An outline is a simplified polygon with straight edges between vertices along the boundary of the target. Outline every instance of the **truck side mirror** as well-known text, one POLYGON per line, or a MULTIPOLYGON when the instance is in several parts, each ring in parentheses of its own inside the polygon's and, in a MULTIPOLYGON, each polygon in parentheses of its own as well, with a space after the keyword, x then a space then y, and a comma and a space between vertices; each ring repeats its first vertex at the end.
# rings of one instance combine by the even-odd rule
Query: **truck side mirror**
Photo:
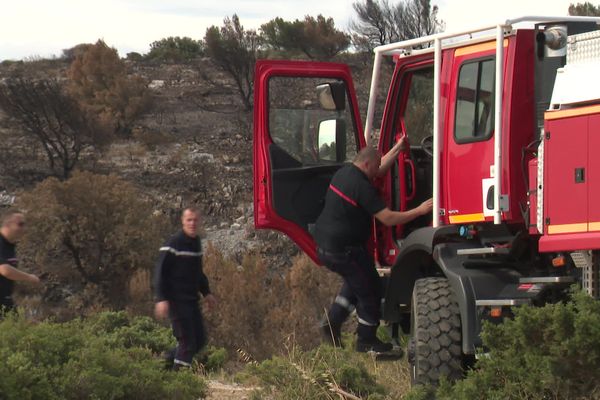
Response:
POLYGON ((345 110, 346 96, 346 86, 344 82, 333 82, 329 83, 321 84, 317 86, 316 90, 319 102, 322 108, 329 111, 341 111, 345 110))
POLYGON ((323 120, 319 123, 318 134, 318 147, 319 159, 323 160, 339 162, 340 163, 346 161, 346 148, 347 144, 346 131, 346 123, 344 119, 340 118, 323 120))

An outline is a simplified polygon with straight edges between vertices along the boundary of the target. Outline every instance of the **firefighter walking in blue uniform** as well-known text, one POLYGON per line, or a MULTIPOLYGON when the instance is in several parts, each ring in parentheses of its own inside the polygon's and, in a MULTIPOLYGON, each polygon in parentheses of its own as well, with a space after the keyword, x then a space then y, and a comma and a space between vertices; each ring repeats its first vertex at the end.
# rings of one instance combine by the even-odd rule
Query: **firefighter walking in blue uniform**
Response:
POLYGON ((209 309, 214 308, 217 302, 215 297, 211 294, 208 280, 202 269, 202 248, 200 239, 198 235, 199 211, 194 208, 186 208, 181 216, 182 230, 173 236, 160 250, 160 256, 156 267, 154 281, 156 301, 155 313, 158 318, 164 318, 168 316, 171 322, 173 333, 178 343, 177 347, 166 357, 174 369, 191 366, 192 358, 206 345, 206 337, 202 315, 198 304, 200 292, 209 309))
POLYGON ((353 163, 341 168, 333 177, 328 191, 326 195, 324 209, 315 223, 314 237, 318 247, 318 256, 326 267, 341 276, 345 282, 328 313, 327 322, 323 327, 324 337, 335 345, 341 345, 341 326, 355 308, 358 315, 357 339, 356 350, 362 352, 386 352, 392 350, 393 345, 379 341, 375 334, 380 321, 382 292, 381 283, 372 257, 365 245, 372 232, 372 222, 373 216, 386 226, 392 226, 409 222, 418 217, 430 213, 432 209, 431 199, 424 202, 417 208, 403 212, 391 211, 380 197, 371 182, 375 177, 384 175, 389 169, 404 146, 403 138, 383 158, 377 149, 369 147, 360 150, 353 163))

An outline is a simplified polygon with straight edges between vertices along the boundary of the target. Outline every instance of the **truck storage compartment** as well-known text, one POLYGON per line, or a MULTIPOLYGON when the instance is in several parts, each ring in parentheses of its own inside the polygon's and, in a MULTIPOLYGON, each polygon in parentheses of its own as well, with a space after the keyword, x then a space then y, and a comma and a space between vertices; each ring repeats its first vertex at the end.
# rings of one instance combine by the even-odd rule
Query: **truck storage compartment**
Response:
POLYGON ((596 75, 600 62, 600 30, 568 36, 566 65, 558 70, 551 101, 550 110, 545 113, 543 145, 543 159, 540 163, 543 174, 542 190, 543 208, 543 236, 539 243, 540 252, 600 249, 600 208, 596 206, 600 197, 600 156, 597 151, 600 147, 600 85, 596 75))
POLYGON ((600 116, 594 105, 546 113, 544 138, 543 187, 544 208, 543 212, 544 234, 540 241, 540 251, 559 251, 593 249, 600 249, 600 212, 596 206, 600 196, 600 156, 596 153, 600 145, 600 116))

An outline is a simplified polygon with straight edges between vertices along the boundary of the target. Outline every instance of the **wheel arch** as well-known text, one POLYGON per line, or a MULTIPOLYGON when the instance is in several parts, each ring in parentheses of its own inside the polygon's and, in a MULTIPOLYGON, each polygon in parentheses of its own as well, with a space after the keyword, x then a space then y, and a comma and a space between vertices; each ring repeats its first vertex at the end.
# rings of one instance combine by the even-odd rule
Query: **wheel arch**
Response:
POLYGON ((428 227, 415 230, 403 241, 398 255, 395 261, 387 284, 385 296, 384 319, 389 322, 400 323, 404 313, 410 314, 410 308, 413 288, 417 279, 432 276, 442 276, 443 272, 432 257, 435 244, 451 236, 458 236, 458 228, 448 225, 436 228, 428 227))
MULTIPOLYGON (((384 312, 384 320, 394 323, 406 324, 410 318, 413 289, 418 279, 437 276, 447 278, 451 286, 459 306, 461 319, 462 335, 462 349, 464 354, 473 355, 479 344, 479 327, 477 322, 475 301, 476 295, 473 289, 471 278, 464 275, 462 265, 458 268, 454 261, 443 255, 439 248, 445 247, 443 243, 456 242, 460 237, 456 226, 447 225, 436 228, 422 228, 414 231, 404 240, 399 254, 392 268, 385 295, 384 312)), ((465 243, 465 248, 473 245, 465 243)))

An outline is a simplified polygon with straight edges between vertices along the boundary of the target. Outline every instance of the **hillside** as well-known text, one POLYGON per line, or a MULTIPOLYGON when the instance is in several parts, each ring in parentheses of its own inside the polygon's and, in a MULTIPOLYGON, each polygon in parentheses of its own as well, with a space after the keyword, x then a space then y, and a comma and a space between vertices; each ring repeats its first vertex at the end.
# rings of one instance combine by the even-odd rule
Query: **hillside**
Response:
MULTIPOLYGON (((273 231, 254 230, 252 191, 252 114, 243 111, 232 81, 207 58, 186 63, 126 62, 128 75, 142 77, 150 89, 152 104, 136 121, 130 136, 118 138, 97 155, 90 155, 79 164, 78 169, 104 175, 112 175, 134 185, 143 199, 149 201, 154 214, 167 217, 170 233, 177 227, 181 206, 197 204, 203 212, 203 231, 207 253, 205 267, 221 305, 217 313, 206 315, 212 344, 227 348, 230 356, 227 371, 237 371, 241 367, 234 354, 239 351, 259 361, 286 352, 292 338, 299 348, 310 349, 319 343, 318 321, 339 287, 338 277, 313 265, 286 236, 273 231)), ((92 316, 99 311, 114 307, 100 293, 98 286, 78 278, 62 264, 68 261, 67 255, 53 248, 49 265, 39 264, 28 258, 40 251, 27 248, 22 268, 39 273, 44 281, 42 289, 19 285, 17 300, 32 318, 41 319, 50 316, 63 321, 81 315, 92 316)), ((0 116, 0 207, 7 207, 23 198, 49 176, 38 147, 21 137, 19 128, 4 116, 0 116)), ((0 64, 0 81, 12 77, 67 79, 68 61, 57 59, 0 64)), ((152 308, 152 296, 150 292, 151 264, 132 274, 128 286, 126 309, 132 313, 150 315, 152 308)), ((363 57, 346 55, 337 61, 352 63, 361 108, 366 106, 370 72, 368 64, 363 57)), ((208 384, 214 398, 249 398, 251 390, 226 383, 232 378, 218 376, 208 384)), ((393 368, 406 378, 406 364, 400 363, 393 368)))
MULTIPOLYGON (((252 114, 244 111, 235 89, 233 81, 206 57, 192 62, 182 63, 137 62, 127 61, 128 74, 141 76, 147 83, 152 92, 152 105, 135 124, 131 138, 117 140, 92 164, 80 166, 85 169, 118 175, 138 186, 153 202, 157 211, 168 214, 174 223, 177 212, 183 204, 199 204, 204 211, 206 236, 227 254, 244 254, 247 248, 256 248, 271 257, 277 266, 282 266, 298 251, 285 238, 272 232, 255 232, 253 228, 252 191, 252 114)), ((33 165, 25 150, 9 147, 10 141, 6 139, 0 146, 4 156, 0 161, 0 193, 6 203, 21 191, 28 188, 44 177, 37 165, 33 165)), ((15 76, 47 77, 64 79, 69 65, 66 61, 58 59, 3 63, 0 67, 0 79, 15 76)), ((342 55, 337 62, 349 62, 352 67, 361 109, 365 110, 371 74, 367 59, 358 55, 342 55)), ((0 123, 0 135, 10 136, 12 128, 0 123)))

